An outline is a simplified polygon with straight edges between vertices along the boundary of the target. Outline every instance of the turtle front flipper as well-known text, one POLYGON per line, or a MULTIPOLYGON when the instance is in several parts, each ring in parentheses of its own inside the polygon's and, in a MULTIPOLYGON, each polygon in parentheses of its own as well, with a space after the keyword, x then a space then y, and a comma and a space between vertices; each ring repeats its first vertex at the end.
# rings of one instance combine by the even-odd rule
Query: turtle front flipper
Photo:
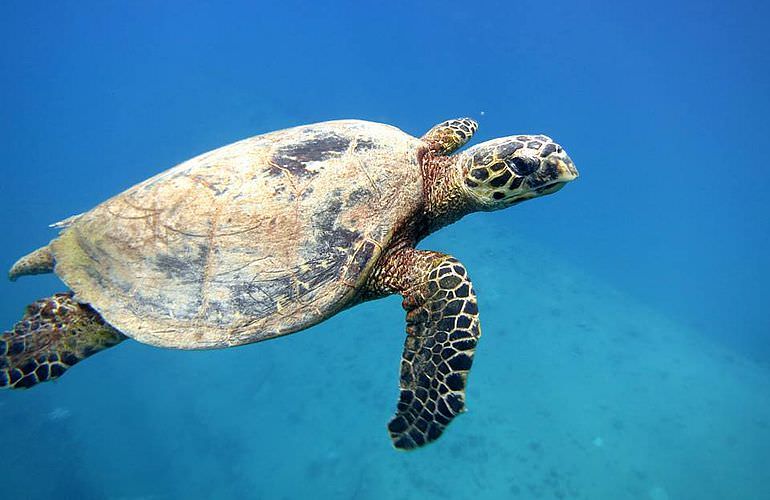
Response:
POLYGON ((127 338, 105 322, 98 313, 89 306, 76 302, 71 293, 63 293, 39 300, 28 306, 24 317, 14 326, 13 330, 0 335, 0 388, 28 388, 42 382, 58 378, 69 368, 80 361, 102 350, 115 345, 127 338))
POLYGON ((437 155, 445 156, 450 154, 457 150, 467 143, 478 128, 478 124, 473 120, 469 118, 462 118, 445 121, 439 124, 430 129, 421 139, 429 144, 430 150, 437 155))
POLYGON ((412 449, 436 440, 454 417, 465 410, 465 389, 480 331, 476 296, 463 264, 450 256, 434 252, 405 249, 390 257, 374 276, 373 291, 382 294, 398 290, 404 297, 403 306, 407 313, 407 336, 402 357, 400 376, 400 396, 396 414, 388 426, 395 448, 412 449))

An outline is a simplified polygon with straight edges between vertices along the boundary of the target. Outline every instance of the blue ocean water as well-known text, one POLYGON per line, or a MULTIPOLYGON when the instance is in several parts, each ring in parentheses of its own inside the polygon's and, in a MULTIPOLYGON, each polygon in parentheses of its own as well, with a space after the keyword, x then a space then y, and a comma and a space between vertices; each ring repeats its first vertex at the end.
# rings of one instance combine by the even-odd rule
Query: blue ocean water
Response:
MULTIPOLYGON (((0 498, 411 498, 770 499, 770 314, 770 212, 764 172, 770 125, 770 41, 766 29, 770 6, 750 1, 542 2, 55 2, 10 0, 0 3, 0 213, 2 217, 1 268, 55 236, 48 224, 86 210, 110 196, 189 157, 242 138, 290 126, 338 118, 356 118, 390 123, 416 136, 449 117, 471 116, 481 124, 473 143, 516 133, 545 133, 557 139, 575 160, 582 177, 555 195, 499 212, 472 215, 428 238, 420 247, 454 254, 468 266, 478 292, 484 330, 468 391, 468 409, 433 446, 407 454, 392 450, 385 426, 395 407, 404 318, 397 296, 353 308, 310 330, 278 340, 224 351, 181 352, 127 342, 85 361, 57 381, 28 390, 0 392, 0 442, 4 454, 0 498)), ((9 329, 29 302, 64 288, 55 277, 45 276, 0 283, 0 328, 9 329)))

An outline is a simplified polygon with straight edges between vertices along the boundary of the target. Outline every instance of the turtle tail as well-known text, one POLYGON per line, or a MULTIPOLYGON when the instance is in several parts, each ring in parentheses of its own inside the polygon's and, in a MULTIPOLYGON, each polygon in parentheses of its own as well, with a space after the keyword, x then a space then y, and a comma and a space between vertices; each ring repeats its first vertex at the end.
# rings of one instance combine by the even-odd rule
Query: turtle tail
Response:
POLYGON ((127 338, 105 322, 97 312, 89 306, 75 301, 72 293, 61 293, 47 298, 41 299, 27 306, 25 314, 12 330, 0 335, 0 388, 28 388, 40 383, 58 378, 69 368, 84 359, 100 351, 118 344, 127 338))
POLYGON ((18 277, 26 275, 53 273, 55 262, 53 254, 48 246, 44 246, 19 259, 12 267, 7 275, 11 281, 15 281, 18 277))

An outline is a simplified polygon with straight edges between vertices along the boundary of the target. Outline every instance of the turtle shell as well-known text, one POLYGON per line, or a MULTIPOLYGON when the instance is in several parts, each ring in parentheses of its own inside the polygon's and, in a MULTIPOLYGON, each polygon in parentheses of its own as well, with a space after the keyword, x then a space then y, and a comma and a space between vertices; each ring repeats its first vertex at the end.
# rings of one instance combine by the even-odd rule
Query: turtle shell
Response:
POLYGON ((393 127, 370 122, 347 120, 303 126, 253 137, 198 156, 125 191, 73 220, 51 244, 56 263, 55 271, 83 303, 89 303, 112 325, 135 340, 158 346, 195 349, 225 347, 254 342, 301 330, 328 318, 349 304, 399 227, 411 220, 422 205, 423 191, 418 156, 425 143, 393 127))

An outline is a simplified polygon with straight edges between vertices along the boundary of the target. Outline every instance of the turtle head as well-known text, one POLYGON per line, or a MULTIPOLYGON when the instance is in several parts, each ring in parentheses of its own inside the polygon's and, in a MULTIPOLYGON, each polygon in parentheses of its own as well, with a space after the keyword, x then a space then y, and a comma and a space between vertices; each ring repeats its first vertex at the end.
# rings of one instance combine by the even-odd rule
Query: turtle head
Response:
POLYGON ((463 182, 462 187, 466 196, 478 210, 489 211, 505 208, 529 199, 556 192, 568 182, 577 178, 578 174, 573 162, 560 146, 544 135, 518 135, 488 141, 467 150, 458 163, 462 170, 463 182))

